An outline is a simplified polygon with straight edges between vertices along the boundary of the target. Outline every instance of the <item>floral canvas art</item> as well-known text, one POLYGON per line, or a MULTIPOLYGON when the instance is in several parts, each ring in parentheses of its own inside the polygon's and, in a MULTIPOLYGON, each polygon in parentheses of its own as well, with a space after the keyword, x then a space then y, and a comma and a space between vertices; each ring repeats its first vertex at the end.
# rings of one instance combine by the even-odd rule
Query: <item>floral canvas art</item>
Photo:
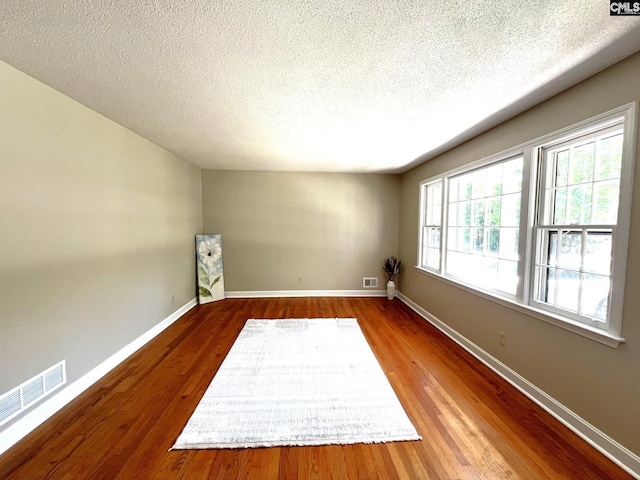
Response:
POLYGON ((196 235, 196 242, 197 266, 198 290, 199 304, 207 303, 225 298, 222 255, 221 235, 196 235))

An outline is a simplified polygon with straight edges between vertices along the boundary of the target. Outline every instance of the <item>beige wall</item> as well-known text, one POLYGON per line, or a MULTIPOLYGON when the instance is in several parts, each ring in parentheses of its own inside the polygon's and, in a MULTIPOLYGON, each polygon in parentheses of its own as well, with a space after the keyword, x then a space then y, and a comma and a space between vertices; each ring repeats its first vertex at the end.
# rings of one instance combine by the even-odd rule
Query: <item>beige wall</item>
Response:
POLYGON ((5 392, 57 362, 66 359, 69 383, 74 381, 195 297, 194 236, 201 228, 201 170, 18 71, 0 61, 0 394, 5 392))
MULTIPOLYGON (((640 199, 640 166, 637 161, 640 149, 637 145, 631 230, 622 334, 628 340, 616 350, 461 290, 411 268, 406 269, 400 284, 401 291, 420 305, 598 428, 634 452, 640 455, 640 323, 640 199), (506 332, 507 346, 502 348, 498 342, 498 331, 506 332)), ((401 182, 399 256, 410 265, 417 265, 418 197, 420 180, 471 162, 630 102, 640 100, 640 54, 636 54, 575 87, 474 139, 402 175, 401 182)))
POLYGON ((378 276, 380 288, 384 288, 382 264, 384 256, 397 255, 399 187, 399 175, 218 171, 205 170, 203 174, 203 225, 204 233, 222 233, 225 286, 228 291, 321 290, 361 290, 363 276, 378 276), (302 276, 302 283, 297 282, 298 275, 302 276))

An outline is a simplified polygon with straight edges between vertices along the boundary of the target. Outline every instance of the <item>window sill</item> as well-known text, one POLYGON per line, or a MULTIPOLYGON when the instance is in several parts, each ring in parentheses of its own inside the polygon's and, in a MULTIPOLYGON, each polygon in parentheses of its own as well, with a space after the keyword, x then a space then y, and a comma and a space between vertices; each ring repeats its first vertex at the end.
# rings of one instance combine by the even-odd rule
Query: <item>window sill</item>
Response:
POLYGON ((575 321, 551 314, 551 313, 529 306, 519 304, 510 299, 498 296, 494 293, 478 289, 479 288, 439 275, 416 265, 416 270, 420 273, 437 279, 467 292, 501 305, 524 314, 598 342, 612 348, 617 348, 625 339, 609 332, 585 325, 575 321))

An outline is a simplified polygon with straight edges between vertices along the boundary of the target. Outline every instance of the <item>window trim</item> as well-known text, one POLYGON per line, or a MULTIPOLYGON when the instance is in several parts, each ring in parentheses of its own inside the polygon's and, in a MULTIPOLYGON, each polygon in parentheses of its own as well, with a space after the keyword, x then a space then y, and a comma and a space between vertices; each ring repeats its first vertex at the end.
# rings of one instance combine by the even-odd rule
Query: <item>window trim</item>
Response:
POLYGON ((631 203, 637 129, 636 111, 638 102, 632 102, 495 154, 428 178, 419 183, 418 249, 416 270, 481 297, 614 348, 626 340, 621 336, 624 289, 631 217, 631 203), (541 150, 613 125, 621 120, 624 131, 617 227, 612 247, 611 288, 611 297, 608 326, 604 329, 537 307, 533 304, 534 262, 536 243, 533 237, 536 225, 537 206, 544 191, 539 189, 541 161, 540 154, 541 150), (518 275, 521 281, 514 298, 467 283, 460 279, 445 275, 448 213, 445 203, 449 201, 449 178, 517 156, 523 156, 523 173, 521 195, 520 232, 527 235, 520 237, 519 250, 518 275), (426 186, 442 181, 441 251, 440 266, 438 270, 422 267, 422 242, 424 211, 426 204, 426 186))

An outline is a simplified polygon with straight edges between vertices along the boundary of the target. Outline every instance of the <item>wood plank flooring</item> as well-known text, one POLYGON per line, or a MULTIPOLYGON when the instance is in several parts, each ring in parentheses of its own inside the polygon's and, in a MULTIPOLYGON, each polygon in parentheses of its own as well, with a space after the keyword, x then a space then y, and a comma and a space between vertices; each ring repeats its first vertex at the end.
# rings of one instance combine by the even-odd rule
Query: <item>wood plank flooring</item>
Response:
POLYGON ((400 479, 625 479, 632 478, 396 299, 372 298, 274 298, 270 299, 230 299, 195 308, 0 458, 0 479, 400 479), (356 317, 382 367, 423 441, 365 445, 214 450, 169 451, 243 326, 247 318, 301 318, 306 317, 356 317))

